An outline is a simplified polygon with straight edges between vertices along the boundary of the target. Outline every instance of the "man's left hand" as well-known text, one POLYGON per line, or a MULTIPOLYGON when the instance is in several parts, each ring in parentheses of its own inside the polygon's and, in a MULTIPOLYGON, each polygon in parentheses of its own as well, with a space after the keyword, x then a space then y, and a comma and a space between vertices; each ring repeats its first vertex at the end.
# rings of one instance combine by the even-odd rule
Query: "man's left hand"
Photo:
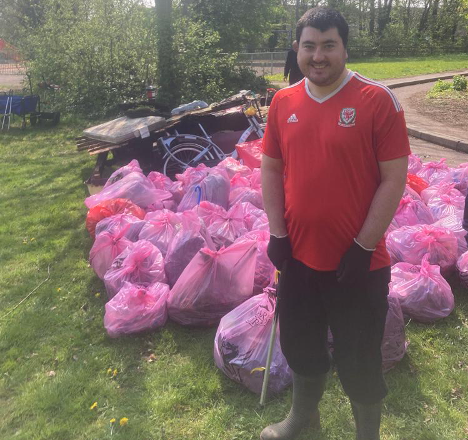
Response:
POLYGON ((374 251, 363 249, 358 243, 354 242, 347 252, 342 257, 337 270, 337 276, 338 282, 344 285, 353 285, 365 279, 370 269, 371 258, 374 251))

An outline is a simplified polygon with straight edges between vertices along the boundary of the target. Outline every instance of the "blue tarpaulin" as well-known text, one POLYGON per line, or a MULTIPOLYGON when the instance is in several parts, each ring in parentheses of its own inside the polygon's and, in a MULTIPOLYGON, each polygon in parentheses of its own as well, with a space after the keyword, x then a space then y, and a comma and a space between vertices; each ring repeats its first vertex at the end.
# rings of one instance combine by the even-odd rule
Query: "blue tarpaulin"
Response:
POLYGON ((37 95, 24 96, 8 95, 0 96, 0 116, 6 114, 10 113, 15 114, 19 116, 23 116, 30 113, 35 112, 39 99, 37 95), (11 106, 11 113, 10 110, 10 101, 8 101, 12 99, 11 106))

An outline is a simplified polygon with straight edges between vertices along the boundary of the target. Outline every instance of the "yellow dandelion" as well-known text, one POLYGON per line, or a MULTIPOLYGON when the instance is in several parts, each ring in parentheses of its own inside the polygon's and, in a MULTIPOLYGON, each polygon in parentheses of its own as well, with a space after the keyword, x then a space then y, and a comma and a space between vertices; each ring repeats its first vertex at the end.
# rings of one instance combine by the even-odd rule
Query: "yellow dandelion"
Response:
POLYGON ((61 290, 60 286, 58 289, 57 287, 57 292, 60 292, 61 290))
POLYGON ((115 368, 112 374, 112 377, 114 377, 118 374, 118 370, 116 369, 115 368))
POLYGON ((112 373, 112 369, 110 368, 107 369, 107 374, 111 374, 112 373))
POLYGON ((33 236, 30 240, 31 242, 35 240, 35 238, 33 236))
POLYGON ((97 406, 97 402, 95 402, 90 406, 90 410, 92 410, 96 408, 97 406))
POLYGON ((121 417, 119 424, 120 422, 120 426, 124 426, 128 423, 128 419, 127 417, 123 417, 122 419, 121 417))
POLYGON ((112 424, 116 422, 116 420, 117 419, 113 418, 111 419, 110 420, 111 425, 112 424))
POLYGON ((100 297, 100 293, 98 292, 99 293, 95 293, 95 297, 97 298, 100 297))

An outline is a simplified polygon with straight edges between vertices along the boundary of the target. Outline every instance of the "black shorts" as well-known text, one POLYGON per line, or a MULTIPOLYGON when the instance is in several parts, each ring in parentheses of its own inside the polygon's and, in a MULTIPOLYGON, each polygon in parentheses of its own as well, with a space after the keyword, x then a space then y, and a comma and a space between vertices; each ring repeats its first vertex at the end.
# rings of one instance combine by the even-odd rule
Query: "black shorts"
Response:
POLYGON ((388 307, 387 299, 391 274, 390 266, 370 272, 367 280, 363 282, 360 288, 346 289, 337 282, 335 271, 322 272, 312 269, 295 259, 290 259, 281 275, 280 286, 279 318, 281 347, 291 369, 297 374, 307 376, 327 373, 330 367, 330 362, 327 338, 329 326, 333 336, 333 356, 344 391, 351 399, 363 404, 375 403, 385 397, 387 389, 382 372, 381 346, 388 307))

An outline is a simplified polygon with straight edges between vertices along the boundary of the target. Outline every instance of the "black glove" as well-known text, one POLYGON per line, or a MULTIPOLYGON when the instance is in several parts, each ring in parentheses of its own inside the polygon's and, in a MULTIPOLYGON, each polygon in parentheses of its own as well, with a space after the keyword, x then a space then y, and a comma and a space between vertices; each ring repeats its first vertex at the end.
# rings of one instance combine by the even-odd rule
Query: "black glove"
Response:
POLYGON ((269 258, 275 267, 281 272, 284 262, 292 257, 292 250, 289 238, 288 236, 280 238, 270 235, 270 240, 267 247, 267 254, 269 258))
POLYGON ((337 276, 338 282, 344 285, 354 285, 365 280, 369 271, 373 252, 372 250, 365 250, 358 244, 355 241, 342 257, 337 270, 337 276))

